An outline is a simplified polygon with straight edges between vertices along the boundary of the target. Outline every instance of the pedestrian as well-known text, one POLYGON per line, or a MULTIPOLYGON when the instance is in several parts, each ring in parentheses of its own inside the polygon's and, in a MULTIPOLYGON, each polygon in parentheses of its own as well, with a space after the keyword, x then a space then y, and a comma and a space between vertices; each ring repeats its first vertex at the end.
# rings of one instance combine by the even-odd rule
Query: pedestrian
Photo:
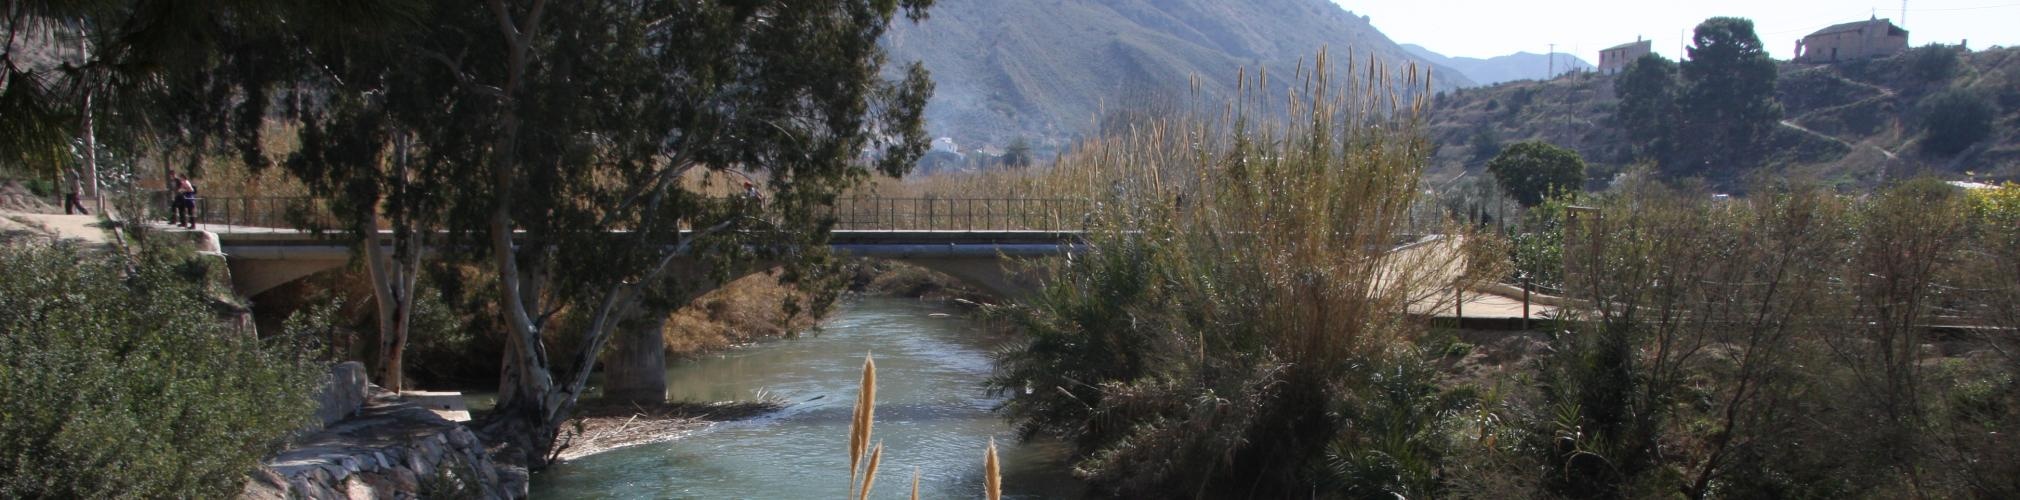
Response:
POLYGON ((172 224, 182 227, 195 229, 194 210, 198 191, 190 180, 179 173, 171 173, 171 184, 173 193, 172 210, 172 224))
POLYGON ((90 215, 90 213, 82 203, 83 185, 82 177, 75 169, 71 169, 66 172, 69 179, 67 192, 65 196, 64 207, 66 215, 79 214, 90 215))

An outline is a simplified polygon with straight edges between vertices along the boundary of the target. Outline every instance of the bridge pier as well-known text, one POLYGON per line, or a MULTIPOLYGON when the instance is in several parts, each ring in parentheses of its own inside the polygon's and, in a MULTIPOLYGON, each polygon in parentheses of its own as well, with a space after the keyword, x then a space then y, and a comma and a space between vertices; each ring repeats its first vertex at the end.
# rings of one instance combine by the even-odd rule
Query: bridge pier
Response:
POLYGON ((647 404, 664 403, 667 386, 664 330, 671 312, 621 324, 611 339, 612 349, 603 360, 605 381, 602 387, 602 395, 607 400, 647 404))

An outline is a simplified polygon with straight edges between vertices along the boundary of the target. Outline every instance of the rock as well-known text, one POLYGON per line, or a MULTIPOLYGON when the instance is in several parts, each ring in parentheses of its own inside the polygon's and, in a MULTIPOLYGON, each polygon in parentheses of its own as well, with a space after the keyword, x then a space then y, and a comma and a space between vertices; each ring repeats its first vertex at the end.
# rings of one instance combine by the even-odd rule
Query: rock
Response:
POLYGON ((365 367, 359 362, 344 362, 333 367, 323 389, 318 398, 319 406, 317 413, 322 428, 327 428, 347 418, 357 415, 365 404, 369 393, 365 367))
POLYGON ((523 498, 526 494, 523 477, 511 485, 501 478, 487 450, 471 430, 442 418, 432 410, 392 396, 366 382, 362 365, 348 362, 333 369, 325 389, 319 417, 335 418, 321 422, 320 429, 296 439, 294 447, 270 458, 249 480, 240 497, 256 499, 291 498, 418 498, 422 479, 436 476, 451 460, 469 465, 471 478, 483 498, 523 498))

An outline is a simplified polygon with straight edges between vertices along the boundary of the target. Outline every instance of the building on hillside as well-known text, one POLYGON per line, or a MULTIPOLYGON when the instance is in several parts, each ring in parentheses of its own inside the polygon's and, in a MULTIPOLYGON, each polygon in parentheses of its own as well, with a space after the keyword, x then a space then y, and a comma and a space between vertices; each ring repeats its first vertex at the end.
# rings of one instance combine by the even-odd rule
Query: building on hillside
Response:
POLYGON ((951 137, 941 137, 932 141, 929 148, 934 151, 938 151, 956 154, 960 154, 958 145, 951 137))
POLYGON ((1800 62, 1821 63, 1888 56, 1905 51, 1909 47, 1908 31, 1892 24, 1890 20, 1875 17, 1867 21, 1849 22, 1828 27, 1813 33, 1798 41, 1796 60, 1800 62))
POLYGON ((1637 37, 1637 41, 1605 49, 1600 52, 1598 71, 1606 75, 1613 75, 1625 70, 1635 60, 1652 53, 1652 42, 1637 37))

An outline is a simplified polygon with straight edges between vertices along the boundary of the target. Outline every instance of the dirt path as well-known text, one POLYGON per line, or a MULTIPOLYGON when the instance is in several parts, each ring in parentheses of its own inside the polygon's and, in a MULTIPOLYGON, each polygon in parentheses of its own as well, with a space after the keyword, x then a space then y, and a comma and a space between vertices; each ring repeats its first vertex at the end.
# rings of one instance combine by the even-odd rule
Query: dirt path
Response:
POLYGON ((58 239, 78 241, 86 244, 101 245, 110 242, 108 232, 101 226, 101 222, 96 216, 29 213, 6 211, 0 211, 0 233, 17 233, 53 237, 58 239))

